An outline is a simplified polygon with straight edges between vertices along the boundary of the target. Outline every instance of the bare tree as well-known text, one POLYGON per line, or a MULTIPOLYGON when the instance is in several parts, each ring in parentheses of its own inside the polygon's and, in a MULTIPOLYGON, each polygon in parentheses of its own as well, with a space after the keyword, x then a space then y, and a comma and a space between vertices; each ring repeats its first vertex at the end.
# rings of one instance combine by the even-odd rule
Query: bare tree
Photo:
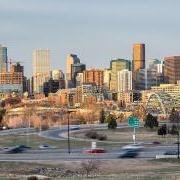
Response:
POLYGON ((91 175, 91 176, 95 176, 95 175, 99 174, 99 162, 95 160, 89 160, 87 161, 83 161, 81 164, 81 171, 84 176, 85 174, 87 178, 88 177, 91 175))

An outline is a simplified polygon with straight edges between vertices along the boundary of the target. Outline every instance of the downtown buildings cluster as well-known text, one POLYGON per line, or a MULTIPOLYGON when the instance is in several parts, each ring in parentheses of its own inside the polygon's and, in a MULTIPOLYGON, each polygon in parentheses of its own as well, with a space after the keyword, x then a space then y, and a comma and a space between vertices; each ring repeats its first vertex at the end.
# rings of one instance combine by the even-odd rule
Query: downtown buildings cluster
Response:
POLYGON ((8 59, 7 48, 8 47, 0 46, 0 90, 1 98, 3 98, 10 93, 15 92, 21 96, 25 95, 33 99, 46 98, 56 104, 62 105, 64 106, 79 107, 84 103, 92 103, 107 100, 119 101, 124 106, 135 101, 139 101, 146 97, 146 93, 153 89, 160 90, 170 84, 177 87, 180 79, 180 56, 165 57, 163 61, 156 59, 147 59, 145 53, 145 44, 134 44, 132 50, 132 60, 129 60, 121 58, 111 60, 109 67, 102 69, 98 69, 95 67, 92 69, 87 69, 86 64, 83 64, 78 56, 74 54, 68 54, 66 61, 66 68, 65 72, 59 69, 51 70, 50 49, 37 49, 32 52, 32 64, 33 70, 32 77, 28 79, 24 76, 24 68, 21 64, 21 62, 14 62, 8 59))

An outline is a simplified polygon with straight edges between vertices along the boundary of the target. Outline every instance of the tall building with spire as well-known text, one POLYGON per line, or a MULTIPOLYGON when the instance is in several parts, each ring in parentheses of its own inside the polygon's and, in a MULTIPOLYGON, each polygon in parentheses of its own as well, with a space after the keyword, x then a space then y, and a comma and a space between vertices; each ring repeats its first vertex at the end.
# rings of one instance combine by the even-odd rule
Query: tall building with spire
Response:
POLYGON ((85 65, 80 63, 80 60, 77 55, 73 54, 69 54, 67 57, 66 62, 66 88, 72 88, 76 86, 76 83, 75 82, 77 73, 83 72, 83 69, 84 71, 86 67, 85 66, 85 65))
POLYGON ((43 91, 43 86, 44 82, 48 81, 48 80, 50 77, 50 53, 49 49, 37 49, 33 51, 33 89, 34 93, 42 93, 43 91))
POLYGON ((80 60, 77 55, 73 54, 69 54, 67 57, 66 62, 66 80, 72 80, 72 65, 75 64, 80 63, 80 60))

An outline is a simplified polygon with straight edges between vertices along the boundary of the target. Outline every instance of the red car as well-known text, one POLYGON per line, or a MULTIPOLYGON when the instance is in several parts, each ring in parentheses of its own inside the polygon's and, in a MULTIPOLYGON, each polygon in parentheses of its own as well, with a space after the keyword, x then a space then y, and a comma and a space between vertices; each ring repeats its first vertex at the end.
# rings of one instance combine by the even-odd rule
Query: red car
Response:
POLYGON ((84 153, 106 153, 106 150, 102 148, 95 148, 93 149, 89 149, 84 151, 84 153))

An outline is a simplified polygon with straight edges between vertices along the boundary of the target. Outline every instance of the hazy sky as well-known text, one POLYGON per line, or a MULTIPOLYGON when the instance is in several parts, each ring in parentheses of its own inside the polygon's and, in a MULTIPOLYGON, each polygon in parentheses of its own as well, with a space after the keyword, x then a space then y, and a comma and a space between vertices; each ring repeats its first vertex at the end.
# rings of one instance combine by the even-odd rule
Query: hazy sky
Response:
POLYGON ((142 42, 146 44, 146 58, 162 58, 171 55, 180 55, 180 0, 0 0, 0 44, 8 46, 8 57, 24 62, 25 70, 27 75, 31 75, 32 65, 32 50, 38 48, 49 48, 51 51, 51 60, 52 68, 59 68, 64 70, 65 60, 68 53, 74 53, 78 55, 83 63, 86 63, 88 67, 109 67, 109 61, 113 58, 124 58, 131 59, 132 53, 132 44, 138 42, 142 42))

